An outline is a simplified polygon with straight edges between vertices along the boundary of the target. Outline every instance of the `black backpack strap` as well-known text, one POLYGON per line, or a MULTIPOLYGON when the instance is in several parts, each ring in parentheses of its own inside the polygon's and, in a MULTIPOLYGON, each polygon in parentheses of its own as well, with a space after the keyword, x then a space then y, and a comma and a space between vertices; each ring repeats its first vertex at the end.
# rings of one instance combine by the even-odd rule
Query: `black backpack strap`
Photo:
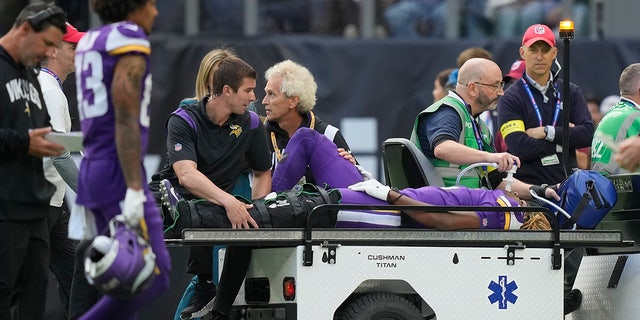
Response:
POLYGON ((286 198, 289 202, 291 204, 292 208, 300 208, 301 206, 301 204, 297 195, 298 193, 297 191, 293 190, 289 190, 287 191, 282 193, 286 198))
POLYGON ((324 203, 329 204, 333 203, 332 202, 326 189, 319 187, 316 188, 316 189, 319 194, 322 198, 324 202, 324 203))
POLYGON ((601 193, 597 190, 596 185, 594 180, 590 180, 587 184, 587 190, 591 195, 592 199, 593 198, 596 209, 611 208, 611 206, 605 197, 603 197, 601 193))
POLYGON ((262 201, 258 200, 259 201, 254 201, 253 204, 261 221, 258 221, 260 228, 272 228, 271 217, 267 207, 262 201))
POLYGON ((563 228, 568 228, 575 224, 577 220, 579 220, 580 217, 583 213, 585 209, 589 204, 590 200, 591 202, 592 197, 590 192, 585 192, 582 197, 580 201, 572 213, 570 213, 571 217, 560 227, 563 228))

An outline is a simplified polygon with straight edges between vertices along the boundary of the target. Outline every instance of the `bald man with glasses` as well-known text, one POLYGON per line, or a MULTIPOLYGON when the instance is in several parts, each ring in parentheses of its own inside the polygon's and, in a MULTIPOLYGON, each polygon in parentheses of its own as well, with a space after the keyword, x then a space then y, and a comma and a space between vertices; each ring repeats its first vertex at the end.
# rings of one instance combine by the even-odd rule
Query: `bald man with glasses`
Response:
MULTIPOLYGON (((432 163, 446 186, 453 186, 459 173, 470 164, 489 162, 498 164, 498 168, 479 167, 468 171, 460 180, 461 185, 471 188, 505 189, 506 184, 503 180, 507 171, 520 164, 520 159, 508 153, 495 153, 492 136, 484 121, 479 121, 479 115, 488 110, 495 110, 499 99, 503 94, 504 83, 501 69, 495 62, 482 58, 472 58, 463 64, 459 71, 456 87, 446 96, 420 112, 416 118, 410 140, 418 146, 432 163)), ((529 189, 531 185, 516 181, 511 183, 512 190, 529 199, 529 189)))

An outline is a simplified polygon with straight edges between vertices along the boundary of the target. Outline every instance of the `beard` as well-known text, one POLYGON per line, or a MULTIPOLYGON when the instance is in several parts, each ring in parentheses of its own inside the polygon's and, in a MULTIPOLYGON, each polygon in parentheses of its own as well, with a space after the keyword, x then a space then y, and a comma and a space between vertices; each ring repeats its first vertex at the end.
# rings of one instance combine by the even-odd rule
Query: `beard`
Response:
POLYGON ((481 90, 480 93, 478 97, 478 104, 485 110, 490 110, 492 111, 497 109, 497 104, 499 96, 498 95, 495 99, 491 99, 486 96, 481 90))

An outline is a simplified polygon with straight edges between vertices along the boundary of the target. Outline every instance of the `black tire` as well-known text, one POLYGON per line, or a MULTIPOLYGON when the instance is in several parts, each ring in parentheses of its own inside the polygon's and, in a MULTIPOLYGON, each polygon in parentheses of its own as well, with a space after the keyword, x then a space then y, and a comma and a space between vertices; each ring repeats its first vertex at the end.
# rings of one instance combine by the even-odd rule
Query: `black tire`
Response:
POLYGON ((350 302, 341 309, 337 318, 339 320, 423 320, 421 313, 415 305, 405 298, 396 294, 388 293, 372 293, 360 297, 350 302))

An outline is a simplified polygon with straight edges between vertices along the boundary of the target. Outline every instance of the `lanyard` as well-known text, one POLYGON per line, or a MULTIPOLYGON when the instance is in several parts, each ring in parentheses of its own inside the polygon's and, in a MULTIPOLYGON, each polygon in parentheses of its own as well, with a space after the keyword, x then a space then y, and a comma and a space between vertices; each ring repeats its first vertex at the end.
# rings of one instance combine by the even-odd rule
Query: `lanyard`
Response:
POLYGON ((41 70, 42 71, 49 74, 54 77, 59 84, 62 90, 62 87, 63 89, 62 83, 59 77, 50 70, 48 68, 42 67, 41 70))
POLYGON ((475 119, 472 118, 471 121, 473 130, 477 141, 478 147, 478 148, 481 152, 483 149, 483 141, 479 126, 475 119))
MULTIPOLYGON (((282 154, 277 144, 275 133, 272 131, 270 134, 274 151, 276 155, 276 158, 279 162, 282 158, 282 154)), ((314 129, 315 125, 315 117, 314 113, 310 111, 309 113, 310 119, 311 117, 309 127, 310 129, 314 129)))
MULTIPOLYGON (((483 145, 484 143, 482 138, 480 126, 476 121, 476 120, 472 118, 471 121, 473 130, 477 141, 479 151, 483 151, 483 145)), ((488 169, 487 166, 482 166, 481 176, 483 176, 488 177, 487 172, 488 169)), ((487 178, 487 182, 489 181, 487 178)))
MULTIPOLYGON (((541 114, 538 106, 533 96, 529 86, 524 77, 521 80, 523 84, 525 89, 527 92, 537 116, 539 122, 539 126, 543 126, 543 124, 541 114)), ((556 105, 553 119, 552 126, 556 125, 561 107, 560 96, 559 92, 556 89, 556 105)))
MULTIPOLYGON (((476 119, 474 119, 470 109, 470 106, 465 104, 470 117, 473 131, 478 145, 478 149, 481 151, 485 150, 484 149, 484 141, 482 138, 482 134, 480 124, 476 122, 476 119)), ((491 185, 488 176, 488 170, 487 166, 482 166, 481 169, 480 173, 480 177, 484 177, 487 183, 487 186, 490 187, 491 185)))

